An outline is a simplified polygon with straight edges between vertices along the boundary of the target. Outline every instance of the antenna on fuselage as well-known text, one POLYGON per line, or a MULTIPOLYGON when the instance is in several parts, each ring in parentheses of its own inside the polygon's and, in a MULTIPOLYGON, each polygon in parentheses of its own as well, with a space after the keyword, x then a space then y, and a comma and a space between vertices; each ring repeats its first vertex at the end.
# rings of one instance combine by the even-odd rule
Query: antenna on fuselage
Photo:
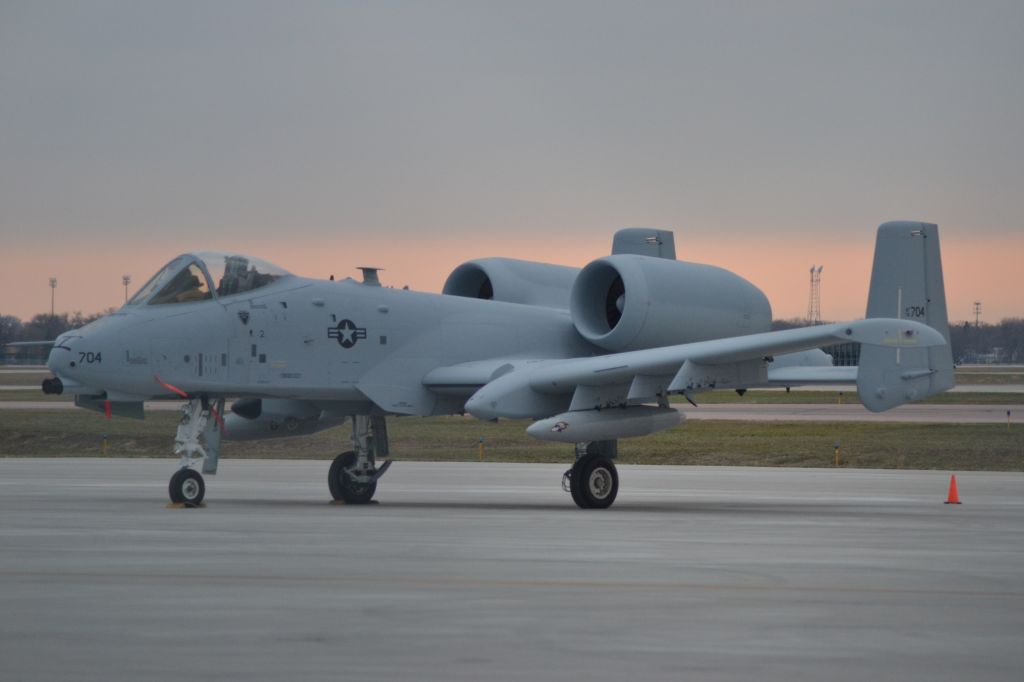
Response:
POLYGON ((363 284, 369 286, 381 286, 381 283, 378 274, 383 268, 360 266, 357 268, 363 273, 363 284))

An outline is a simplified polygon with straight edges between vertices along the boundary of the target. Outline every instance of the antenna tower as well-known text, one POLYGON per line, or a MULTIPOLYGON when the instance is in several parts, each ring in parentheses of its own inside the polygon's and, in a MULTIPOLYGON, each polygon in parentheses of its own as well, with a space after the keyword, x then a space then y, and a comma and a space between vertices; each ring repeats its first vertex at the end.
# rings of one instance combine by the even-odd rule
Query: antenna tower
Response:
POLYGON ((975 325, 976 329, 979 328, 982 305, 981 301, 975 301, 973 305, 974 312, 975 318, 975 325))
POLYGON ((821 274, 824 266, 814 266, 812 265, 810 269, 810 288, 807 318, 809 324, 821 324, 820 293, 821 274))

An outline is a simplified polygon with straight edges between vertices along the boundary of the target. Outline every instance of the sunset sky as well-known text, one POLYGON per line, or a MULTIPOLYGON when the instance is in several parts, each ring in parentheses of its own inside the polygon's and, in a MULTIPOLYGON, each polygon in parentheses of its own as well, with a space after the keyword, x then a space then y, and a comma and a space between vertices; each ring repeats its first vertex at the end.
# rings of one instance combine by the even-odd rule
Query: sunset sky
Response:
POLYGON ((982 300, 984 321, 1024 315, 1020 270, 1024 262, 1024 6, 1021 2, 251 2, 46 2, 2 0, 0 15, 0 313, 26 317, 50 310, 49 276, 58 277, 57 311, 97 311, 123 302, 122 274, 133 275, 132 291, 178 252, 221 248, 261 256, 301 275, 355 277, 357 265, 381 266, 384 283, 437 292, 451 268, 471 257, 499 255, 580 266, 608 252, 616 228, 640 225, 675 230, 679 258, 728 267, 764 289, 780 319, 806 314, 809 266, 822 263, 822 314, 829 320, 864 314, 875 226, 895 218, 939 223, 951 319, 973 319, 972 302, 982 300))

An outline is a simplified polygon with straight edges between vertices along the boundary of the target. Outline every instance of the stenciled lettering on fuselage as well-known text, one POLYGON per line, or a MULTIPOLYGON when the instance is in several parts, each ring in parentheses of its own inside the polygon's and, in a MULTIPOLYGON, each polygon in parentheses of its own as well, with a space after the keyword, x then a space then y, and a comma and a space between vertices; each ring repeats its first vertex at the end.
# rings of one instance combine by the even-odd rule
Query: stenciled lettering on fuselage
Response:
POLYGON ((359 327, 352 321, 348 319, 343 319, 334 327, 328 327, 328 338, 337 339, 340 346, 347 349, 355 346, 358 340, 367 338, 367 328, 359 327))
POLYGON ((904 319, 925 318, 926 310, 924 306, 913 305, 911 306, 906 306, 904 310, 904 319))

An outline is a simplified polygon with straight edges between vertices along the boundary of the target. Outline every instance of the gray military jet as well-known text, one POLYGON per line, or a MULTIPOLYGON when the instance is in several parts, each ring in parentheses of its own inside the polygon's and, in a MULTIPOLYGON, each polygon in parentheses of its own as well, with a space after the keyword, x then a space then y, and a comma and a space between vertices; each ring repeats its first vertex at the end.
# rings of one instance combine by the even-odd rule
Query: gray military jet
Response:
POLYGON ((530 436, 574 444, 575 460, 562 482, 580 508, 609 508, 616 496, 619 482, 614 461, 619 438, 641 436, 679 425, 684 416, 669 403, 673 394, 692 400, 703 390, 852 382, 867 409, 878 412, 949 389, 954 383, 937 226, 922 222, 891 222, 879 227, 866 319, 773 332, 771 310, 765 295, 747 280, 721 268, 676 260, 672 232, 632 227, 616 233, 611 254, 580 269, 497 257, 464 262, 449 275, 441 295, 381 287, 375 268, 363 268, 362 282, 304 279, 261 260, 243 255, 205 252, 180 255, 158 272, 117 312, 57 338, 47 362, 55 377, 44 382, 45 393, 72 393, 78 406, 112 415, 143 418, 143 400, 185 399, 173 449, 182 459, 168 486, 171 501, 197 506, 206 494, 202 473, 216 473, 221 439, 251 439, 308 434, 352 421, 351 449, 335 457, 327 477, 332 497, 353 504, 369 502, 388 465, 387 416, 469 414, 483 420, 531 418, 530 436), (819 347, 842 342, 862 343, 859 368, 834 367, 819 347))

